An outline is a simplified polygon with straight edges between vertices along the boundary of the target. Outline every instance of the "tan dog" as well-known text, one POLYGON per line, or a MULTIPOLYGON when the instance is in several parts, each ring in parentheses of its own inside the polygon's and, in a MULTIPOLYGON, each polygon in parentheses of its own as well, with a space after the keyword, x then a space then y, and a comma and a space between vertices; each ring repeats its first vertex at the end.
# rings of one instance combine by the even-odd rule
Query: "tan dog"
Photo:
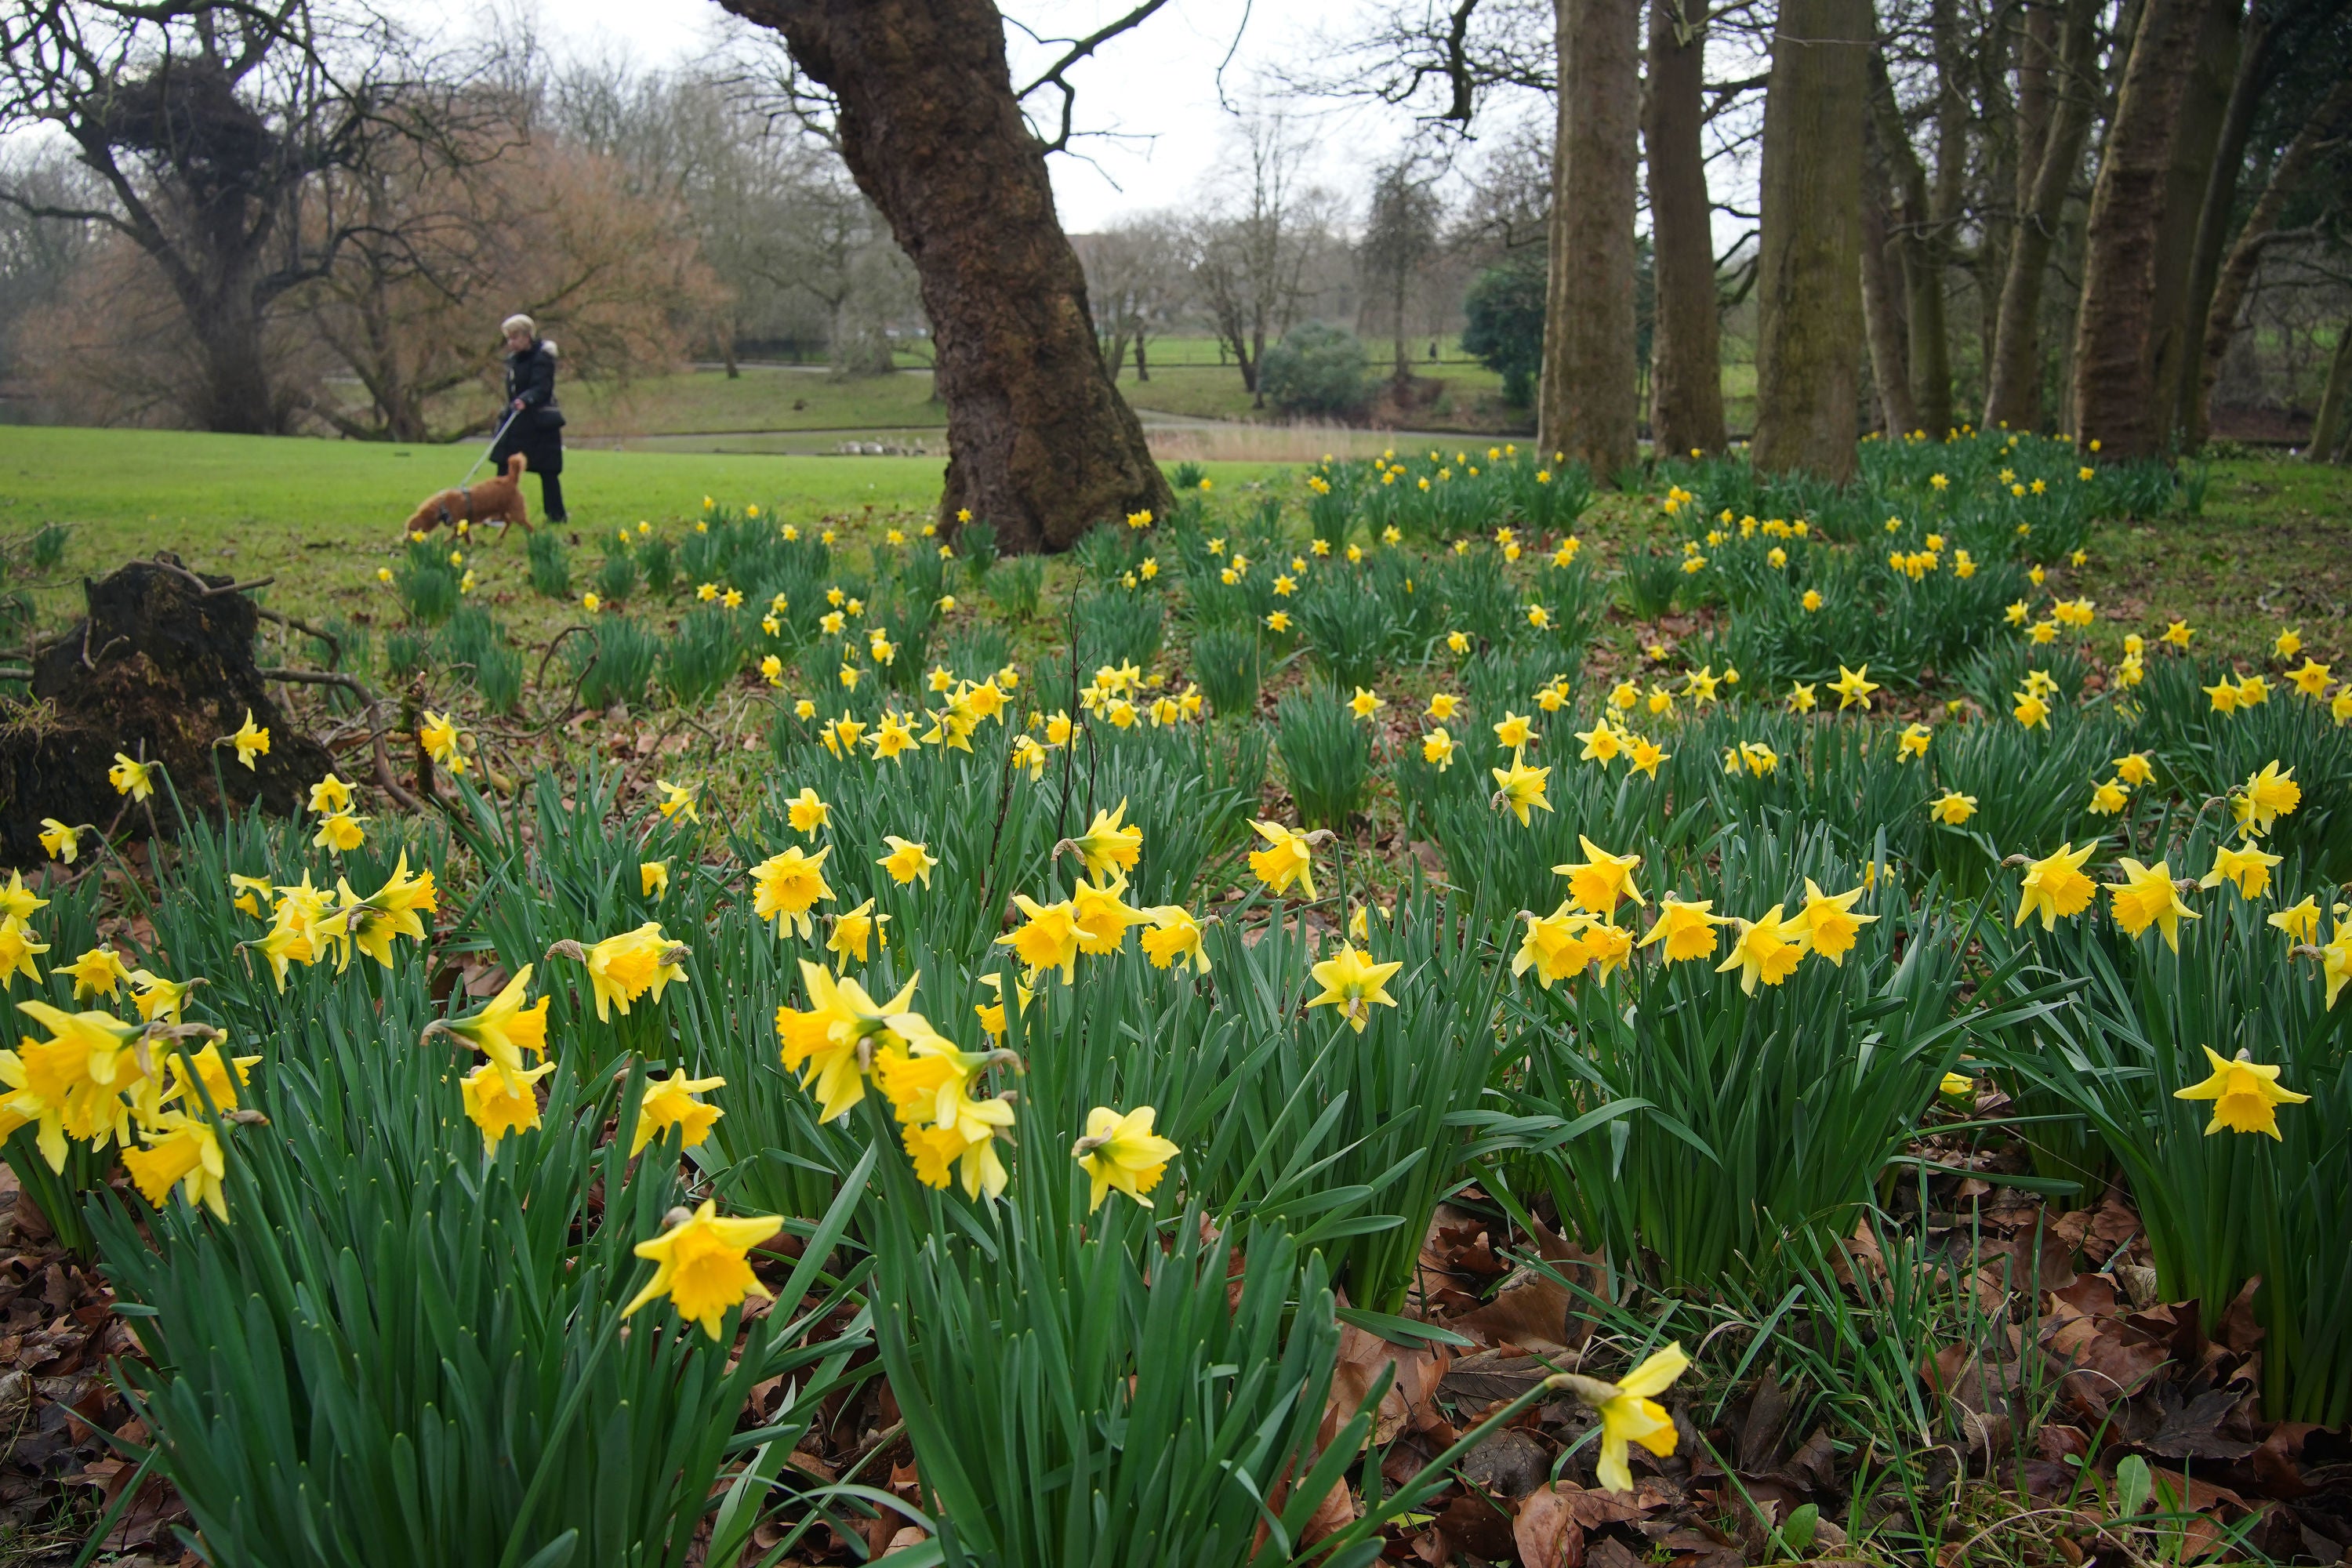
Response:
POLYGON ((521 527, 529 533, 531 528, 520 481, 528 466, 524 455, 517 453, 509 457, 504 476, 492 478, 471 486, 446 489, 425 500, 405 525, 411 534, 429 531, 437 526, 475 525, 495 521, 521 527))

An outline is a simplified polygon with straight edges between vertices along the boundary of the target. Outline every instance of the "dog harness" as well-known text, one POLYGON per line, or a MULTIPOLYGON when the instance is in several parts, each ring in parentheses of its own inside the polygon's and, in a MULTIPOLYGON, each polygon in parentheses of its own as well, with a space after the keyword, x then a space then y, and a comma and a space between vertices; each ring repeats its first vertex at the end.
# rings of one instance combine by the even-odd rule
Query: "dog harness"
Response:
MULTIPOLYGON (((460 487, 459 492, 463 502, 465 516, 460 520, 469 524, 473 520, 471 512, 470 487, 460 487)), ((446 525, 453 521, 446 507, 444 505, 437 508, 440 522, 446 525)))

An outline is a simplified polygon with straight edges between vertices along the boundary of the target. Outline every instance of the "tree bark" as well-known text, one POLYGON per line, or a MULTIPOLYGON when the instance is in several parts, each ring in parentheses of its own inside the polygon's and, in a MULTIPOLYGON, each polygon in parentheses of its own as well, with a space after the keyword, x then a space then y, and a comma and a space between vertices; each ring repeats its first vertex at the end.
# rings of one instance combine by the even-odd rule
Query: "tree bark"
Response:
POLYGON ((2192 298, 2192 261, 2201 215, 2215 179, 2224 179, 2233 199, 2237 185, 2236 170, 2224 176, 2217 165, 2217 154, 2242 48, 2244 0, 2207 0, 2176 115, 2158 241, 2153 312, 2153 367, 2162 443, 2170 449, 2181 431, 2182 393, 2195 384, 2207 300, 2192 298))
POLYGON ((1784 0, 1778 13, 1763 128, 1757 363, 1759 416, 1752 452, 1755 466, 1767 471, 1802 469, 1841 481, 1853 472, 1862 323, 1859 300, 1861 161, 1856 155, 1866 126, 1873 26, 1869 0, 1784 0))
MULTIPOLYGON (((2242 41, 2200 210, 2187 273, 2185 315, 2190 322, 2203 328, 2211 314, 2216 286, 2247 146, 2269 69, 2275 33, 2265 14, 2257 9, 2249 18, 2249 30, 2242 41)), ((2205 436, 2208 391, 2203 381, 2204 355, 2201 352, 2188 360, 2177 384, 2173 423, 2189 447, 2201 446, 2205 436)), ((2200 333, 2200 344, 2210 330, 2200 333)))
POLYGON ((2341 322, 2310 440, 2305 449, 2306 461, 2329 462, 2343 443, 2348 422, 2347 416, 2347 404, 2352 404, 2352 318, 2341 322))
POLYGON ((1633 462, 1636 453, 1639 371, 1635 309, 1640 0, 1556 0, 1559 115, 1550 225, 1543 372, 1538 397, 1538 447, 1565 453, 1605 480, 1633 462))
POLYGON ((2014 205, 2020 218, 2032 208, 2041 154, 2048 141, 2054 103, 2053 86, 2058 47, 2058 29, 2053 6, 2035 0, 2023 9, 2023 43, 2019 54, 2014 205))
POLYGON ((1107 374, 1097 343, 1083 272, 1056 216, 1042 147, 1024 124, 1010 79, 1001 16, 990 0, 865 0, 854 5, 814 0, 727 0, 740 16, 782 33, 798 66, 835 95, 839 147, 855 180, 889 221, 895 239, 915 264, 935 340, 935 390, 946 404, 950 455, 937 513, 947 530, 961 508, 993 525, 1002 546, 1013 552, 1065 549, 1096 523, 1144 509, 1164 513, 1171 496, 1136 418, 1107 374))
POLYGON ((2210 401, 2224 355, 2237 329, 2237 318, 2263 251, 2280 237, 2276 224, 2287 203, 2312 171, 2330 136, 2352 110, 2352 79, 2339 83, 2296 133, 2281 156, 2217 277, 2202 328, 2194 389, 2184 427, 2185 444, 2193 448, 2203 445, 2210 430, 2210 401))
POLYGON ((2158 271, 2176 121, 2210 0, 2145 0, 2094 188, 2087 226, 2084 282, 2074 336, 2074 400, 2079 444, 2096 442, 2110 459, 2147 458, 2162 452, 2167 420, 2155 392, 2158 271))
POLYGON ((2041 319, 2051 254, 2091 123, 2098 0, 2066 0, 2053 100, 2040 144, 2021 150, 2020 166, 2033 170, 2031 192, 2021 211, 1999 297, 1983 423, 1989 427, 2039 428, 2042 419, 2043 371, 2041 319))
POLYGON ((1873 120, 1897 189, 1893 236, 1903 276, 1911 400, 1917 424, 1937 439, 1953 426, 1948 331, 1940 231, 1927 169, 1915 150, 1895 98, 1883 55, 1874 51, 1871 60, 1873 120))
MULTIPOLYGON (((2024 128, 2042 123, 2042 137, 2018 151, 2018 170, 2032 169, 2032 188, 2024 192, 1992 328, 1992 359, 1985 371, 1985 426, 2030 430, 2042 426, 2042 288, 2049 278, 2051 251, 2091 126, 2091 69, 2098 45, 2098 0, 2066 0, 2065 19, 2058 29, 2058 61, 2046 119, 2032 94, 2018 94, 2018 118, 2024 128)), ((2031 44, 2027 58, 2038 58, 2031 44)))
POLYGON ((1897 438, 1917 427, 1916 405, 1912 401, 1897 268, 1890 264, 1885 177, 1882 157, 1868 160, 1862 212, 1861 251, 1861 281, 1870 361, 1884 428, 1889 438, 1897 438))
POLYGON ((1709 195, 1703 147, 1705 0, 1651 0, 1648 41, 1648 81, 1643 124, 1653 228, 1655 310, 1652 353, 1652 434, 1654 451, 1720 451, 1727 442, 1722 391, 1719 314, 1709 195))

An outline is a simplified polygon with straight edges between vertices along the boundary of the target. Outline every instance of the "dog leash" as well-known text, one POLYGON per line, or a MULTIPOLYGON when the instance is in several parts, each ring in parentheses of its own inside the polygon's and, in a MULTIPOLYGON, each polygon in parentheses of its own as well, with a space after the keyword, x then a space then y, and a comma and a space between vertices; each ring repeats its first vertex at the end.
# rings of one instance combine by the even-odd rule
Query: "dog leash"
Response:
POLYGON ((491 442, 462 478, 458 488, 462 489, 468 486, 475 474, 488 458, 513 422, 524 411, 519 408, 510 410, 506 419, 498 428, 491 442))

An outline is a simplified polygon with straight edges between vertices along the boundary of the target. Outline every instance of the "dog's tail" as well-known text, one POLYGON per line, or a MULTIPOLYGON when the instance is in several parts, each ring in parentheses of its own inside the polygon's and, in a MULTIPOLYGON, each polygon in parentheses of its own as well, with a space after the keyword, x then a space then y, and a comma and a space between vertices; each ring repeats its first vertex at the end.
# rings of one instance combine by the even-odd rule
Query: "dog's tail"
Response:
POLYGON ((518 452, 509 456, 507 466, 507 473, 510 481, 518 480, 528 466, 527 459, 524 454, 518 452))

